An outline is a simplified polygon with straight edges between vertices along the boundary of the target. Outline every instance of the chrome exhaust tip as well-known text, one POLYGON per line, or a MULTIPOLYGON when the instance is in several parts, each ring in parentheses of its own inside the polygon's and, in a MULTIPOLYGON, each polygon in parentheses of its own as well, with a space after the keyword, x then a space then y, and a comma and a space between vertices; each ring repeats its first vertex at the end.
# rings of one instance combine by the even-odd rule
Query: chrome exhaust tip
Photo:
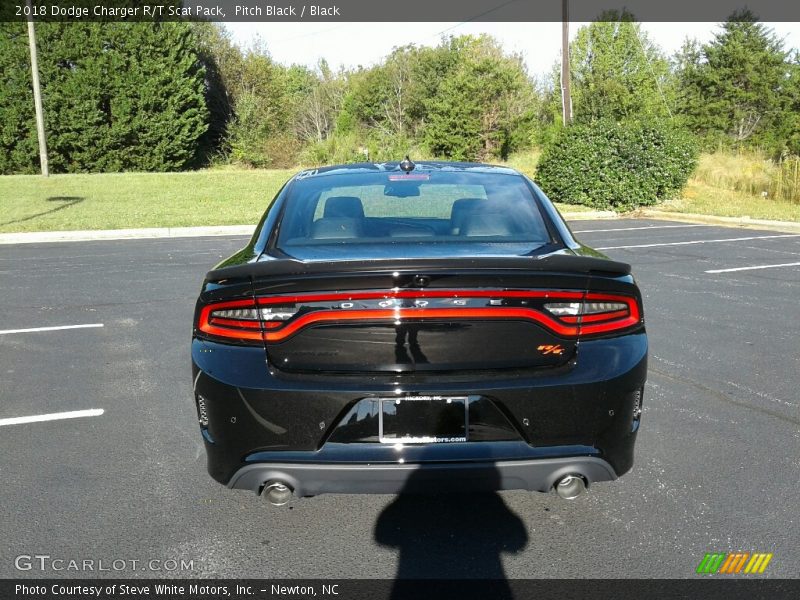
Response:
POLYGON ((290 487, 280 482, 269 482, 264 487, 261 494, 264 499, 274 506, 282 506, 288 503, 292 499, 293 491, 290 487))
POLYGON ((571 474, 563 477, 556 483, 555 488, 558 495, 563 499, 568 500, 572 500, 583 494, 587 488, 585 480, 581 475, 571 474))

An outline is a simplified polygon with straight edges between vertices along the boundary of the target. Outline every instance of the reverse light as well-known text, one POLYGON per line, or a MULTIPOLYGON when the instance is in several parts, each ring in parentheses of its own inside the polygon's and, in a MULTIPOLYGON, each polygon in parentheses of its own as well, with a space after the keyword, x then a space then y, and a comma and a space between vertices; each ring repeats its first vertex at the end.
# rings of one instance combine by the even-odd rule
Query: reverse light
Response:
POLYGON ((578 302, 562 302, 558 303, 546 303, 544 306, 548 311, 557 316, 571 315, 575 315, 579 314, 582 304, 578 302))
POLYGON ((297 313, 297 308, 293 305, 287 305, 283 306, 272 306, 260 309, 261 318, 266 321, 285 321, 289 319, 297 313))
POLYGON ((618 311, 627 310, 628 304, 617 302, 571 302, 569 303, 548 303, 543 306, 553 314, 559 316, 571 316, 613 312, 618 311))
POLYGON ((251 308, 220 310, 213 310, 210 315, 212 319, 227 319, 257 321, 260 319, 267 321, 284 321, 289 319, 298 311, 292 306, 287 306, 283 307, 273 307, 256 309, 251 308))
POLYGON ((234 319, 257 320, 259 317, 257 310, 253 308, 247 308, 243 309, 215 310, 210 313, 212 318, 234 319))

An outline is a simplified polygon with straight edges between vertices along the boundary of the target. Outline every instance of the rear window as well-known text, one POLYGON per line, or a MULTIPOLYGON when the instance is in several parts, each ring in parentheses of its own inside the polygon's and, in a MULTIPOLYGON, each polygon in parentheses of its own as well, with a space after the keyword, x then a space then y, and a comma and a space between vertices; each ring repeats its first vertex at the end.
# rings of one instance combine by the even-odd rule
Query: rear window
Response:
POLYGON ((295 180, 287 199, 276 245, 287 254, 306 258, 309 252, 315 257, 327 251, 334 254, 348 254, 347 248, 361 248, 356 254, 369 257, 368 247, 374 248, 377 254, 384 254, 387 247, 395 250, 391 253, 421 255, 418 246, 439 247, 439 254, 525 254, 550 242, 549 233, 530 189, 522 177, 516 175, 438 171, 417 172, 408 175, 396 172, 337 174, 295 180))

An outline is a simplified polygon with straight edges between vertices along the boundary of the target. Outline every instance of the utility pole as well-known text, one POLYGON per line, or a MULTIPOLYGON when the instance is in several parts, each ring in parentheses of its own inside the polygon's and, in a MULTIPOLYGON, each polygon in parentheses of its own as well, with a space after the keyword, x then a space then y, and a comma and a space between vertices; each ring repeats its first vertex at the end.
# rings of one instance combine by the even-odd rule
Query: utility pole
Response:
POLYGON ((35 35, 35 28, 33 18, 33 11, 31 5, 31 0, 26 0, 27 7, 29 11, 27 21, 28 32, 31 62, 31 68, 38 138, 40 160, 42 175, 46 177, 49 176, 49 170, 44 121, 39 75, 37 49, 35 35))
POLYGON ((570 67, 569 44, 569 11, 568 0, 562 0, 562 50, 561 73, 562 109, 563 125, 569 125, 572 119, 572 105, 570 87, 570 67))

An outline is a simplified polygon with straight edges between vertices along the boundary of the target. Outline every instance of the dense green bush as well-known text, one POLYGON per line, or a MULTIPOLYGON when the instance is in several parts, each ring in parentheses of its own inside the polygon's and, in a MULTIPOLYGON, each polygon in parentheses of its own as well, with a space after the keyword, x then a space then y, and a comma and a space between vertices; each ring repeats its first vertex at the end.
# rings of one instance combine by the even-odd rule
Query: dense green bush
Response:
POLYGON ((682 189, 696 164, 697 151, 693 138, 667 122, 632 122, 616 123, 605 119, 594 123, 563 128, 545 148, 537 169, 537 181, 552 200, 567 203, 585 205, 600 209, 628 210, 641 206, 653 205, 671 197, 682 189))
POLYGON ((368 158, 360 143, 358 136, 352 133, 348 133, 329 137, 323 140, 310 143, 301 154, 301 162, 308 166, 318 166, 359 162, 364 162, 368 158))
MULTIPOLYGON (((196 165, 200 151, 199 143, 208 128, 208 113, 205 96, 205 70, 198 58, 190 25, 186 23, 40 23, 36 30, 50 169, 55 172, 164 171, 180 170, 196 165)), ((0 23, 0 131, 0 173, 33 173, 39 168, 27 38, 24 23, 0 23)))

